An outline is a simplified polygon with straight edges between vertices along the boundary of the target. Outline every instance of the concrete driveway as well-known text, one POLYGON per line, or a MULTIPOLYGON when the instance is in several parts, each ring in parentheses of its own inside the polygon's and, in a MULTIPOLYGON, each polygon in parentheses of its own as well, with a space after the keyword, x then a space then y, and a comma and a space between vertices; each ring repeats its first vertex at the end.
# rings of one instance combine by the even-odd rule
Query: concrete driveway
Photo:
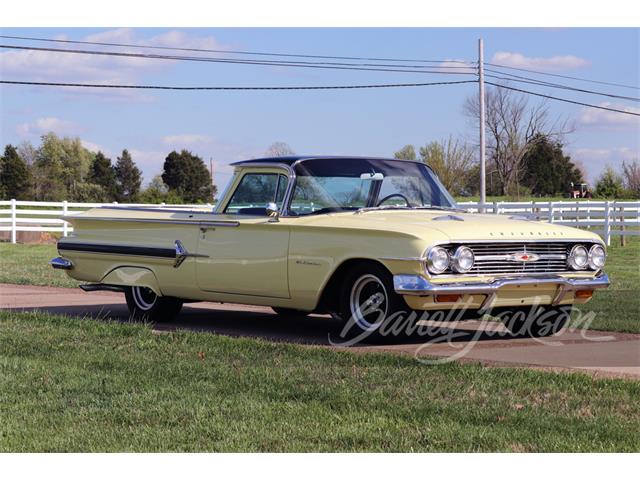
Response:
MULTIPOLYGON (((348 347, 332 344, 339 340, 340 325, 328 316, 314 316, 286 319, 277 316, 268 308, 229 304, 195 303, 185 305, 177 322, 155 325, 154 330, 158 332, 186 329, 232 336, 258 337, 269 340, 337 348, 357 352, 391 352, 414 356, 419 362, 432 363, 455 360, 480 362, 492 366, 514 366, 563 371, 580 371, 598 376, 640 379, 640 335, 586 330, 567 330, 556 336, 543 339, 513 338, 500 323, 472 321, 454 323, 426 324, 431 330, 428 335, 412 335, 392 341, 348 347)), ((129 321, 123 294, 107 292, 86 293, 78 289, 70 289, 0 284, 0 309, 20 311, 37 309, 59 314, 125 321, 129 321)))

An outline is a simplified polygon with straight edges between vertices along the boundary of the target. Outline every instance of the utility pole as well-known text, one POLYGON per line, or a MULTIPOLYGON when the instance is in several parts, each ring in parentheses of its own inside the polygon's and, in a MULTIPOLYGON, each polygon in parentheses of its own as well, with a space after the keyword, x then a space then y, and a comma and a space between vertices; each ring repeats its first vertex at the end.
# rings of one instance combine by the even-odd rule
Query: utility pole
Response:
POLYGON ((480 211, 485 212, 484 205, 486 201, 486 162, 485 139, 485 102, 484 79, 484 63, 483 40, 481 37, 478 41, 478 67, 479 89, 479 122, 480 158, 480 200, 481 206, 480 211))

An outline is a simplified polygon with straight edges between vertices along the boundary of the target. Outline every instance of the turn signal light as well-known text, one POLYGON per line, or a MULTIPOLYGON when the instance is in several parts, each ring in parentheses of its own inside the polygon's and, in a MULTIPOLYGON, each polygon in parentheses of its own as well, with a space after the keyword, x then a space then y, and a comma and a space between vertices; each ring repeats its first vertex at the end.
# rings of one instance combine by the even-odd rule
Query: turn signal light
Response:
POLYGON ((575 298, 578 299, 589 299, 593 296, 593 291, 591 290, 577 290, 575 293, 575 298))
POLYGON ((436 302, 441 303, 454 303, 461 299, 463 295, 455 294, 444 294, 442 295, 436 295, 435 298, 436 302))

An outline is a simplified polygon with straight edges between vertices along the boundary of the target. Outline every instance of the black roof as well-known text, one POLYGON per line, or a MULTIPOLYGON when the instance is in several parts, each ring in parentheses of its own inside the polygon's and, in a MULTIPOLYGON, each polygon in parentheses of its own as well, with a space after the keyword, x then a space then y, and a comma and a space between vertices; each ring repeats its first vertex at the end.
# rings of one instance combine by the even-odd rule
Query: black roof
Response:
POLYGON ((318 155, 297 155, 293 156, 268 157, 241 161, 230 164, 234 166, 256 163, 278 163, 290 165, 299 160, 324 159, 357 159, 380 160, 398 160, 398 159, 364 156, 360 156, 318 155))

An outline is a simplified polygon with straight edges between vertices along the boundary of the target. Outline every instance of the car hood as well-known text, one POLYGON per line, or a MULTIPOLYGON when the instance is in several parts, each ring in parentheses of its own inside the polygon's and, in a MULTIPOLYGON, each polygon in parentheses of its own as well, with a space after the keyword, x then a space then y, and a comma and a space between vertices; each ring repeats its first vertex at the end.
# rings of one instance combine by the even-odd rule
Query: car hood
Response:
POLYGON ((588 231, 561 225, 529 219, 522 215, 512 214, 491 214, 461 213, 452 211, 418 210, 411 211, 403 210, 344 212, 321 215, 312 215, 298 218, 296 222, 302 225, 354 229, 373 230, 398 233, 422 238, 455 241, 484 240, 488 241, 519 240, 542 240, 557 241, 578 240, 601 241, 597 235, 588 231))

